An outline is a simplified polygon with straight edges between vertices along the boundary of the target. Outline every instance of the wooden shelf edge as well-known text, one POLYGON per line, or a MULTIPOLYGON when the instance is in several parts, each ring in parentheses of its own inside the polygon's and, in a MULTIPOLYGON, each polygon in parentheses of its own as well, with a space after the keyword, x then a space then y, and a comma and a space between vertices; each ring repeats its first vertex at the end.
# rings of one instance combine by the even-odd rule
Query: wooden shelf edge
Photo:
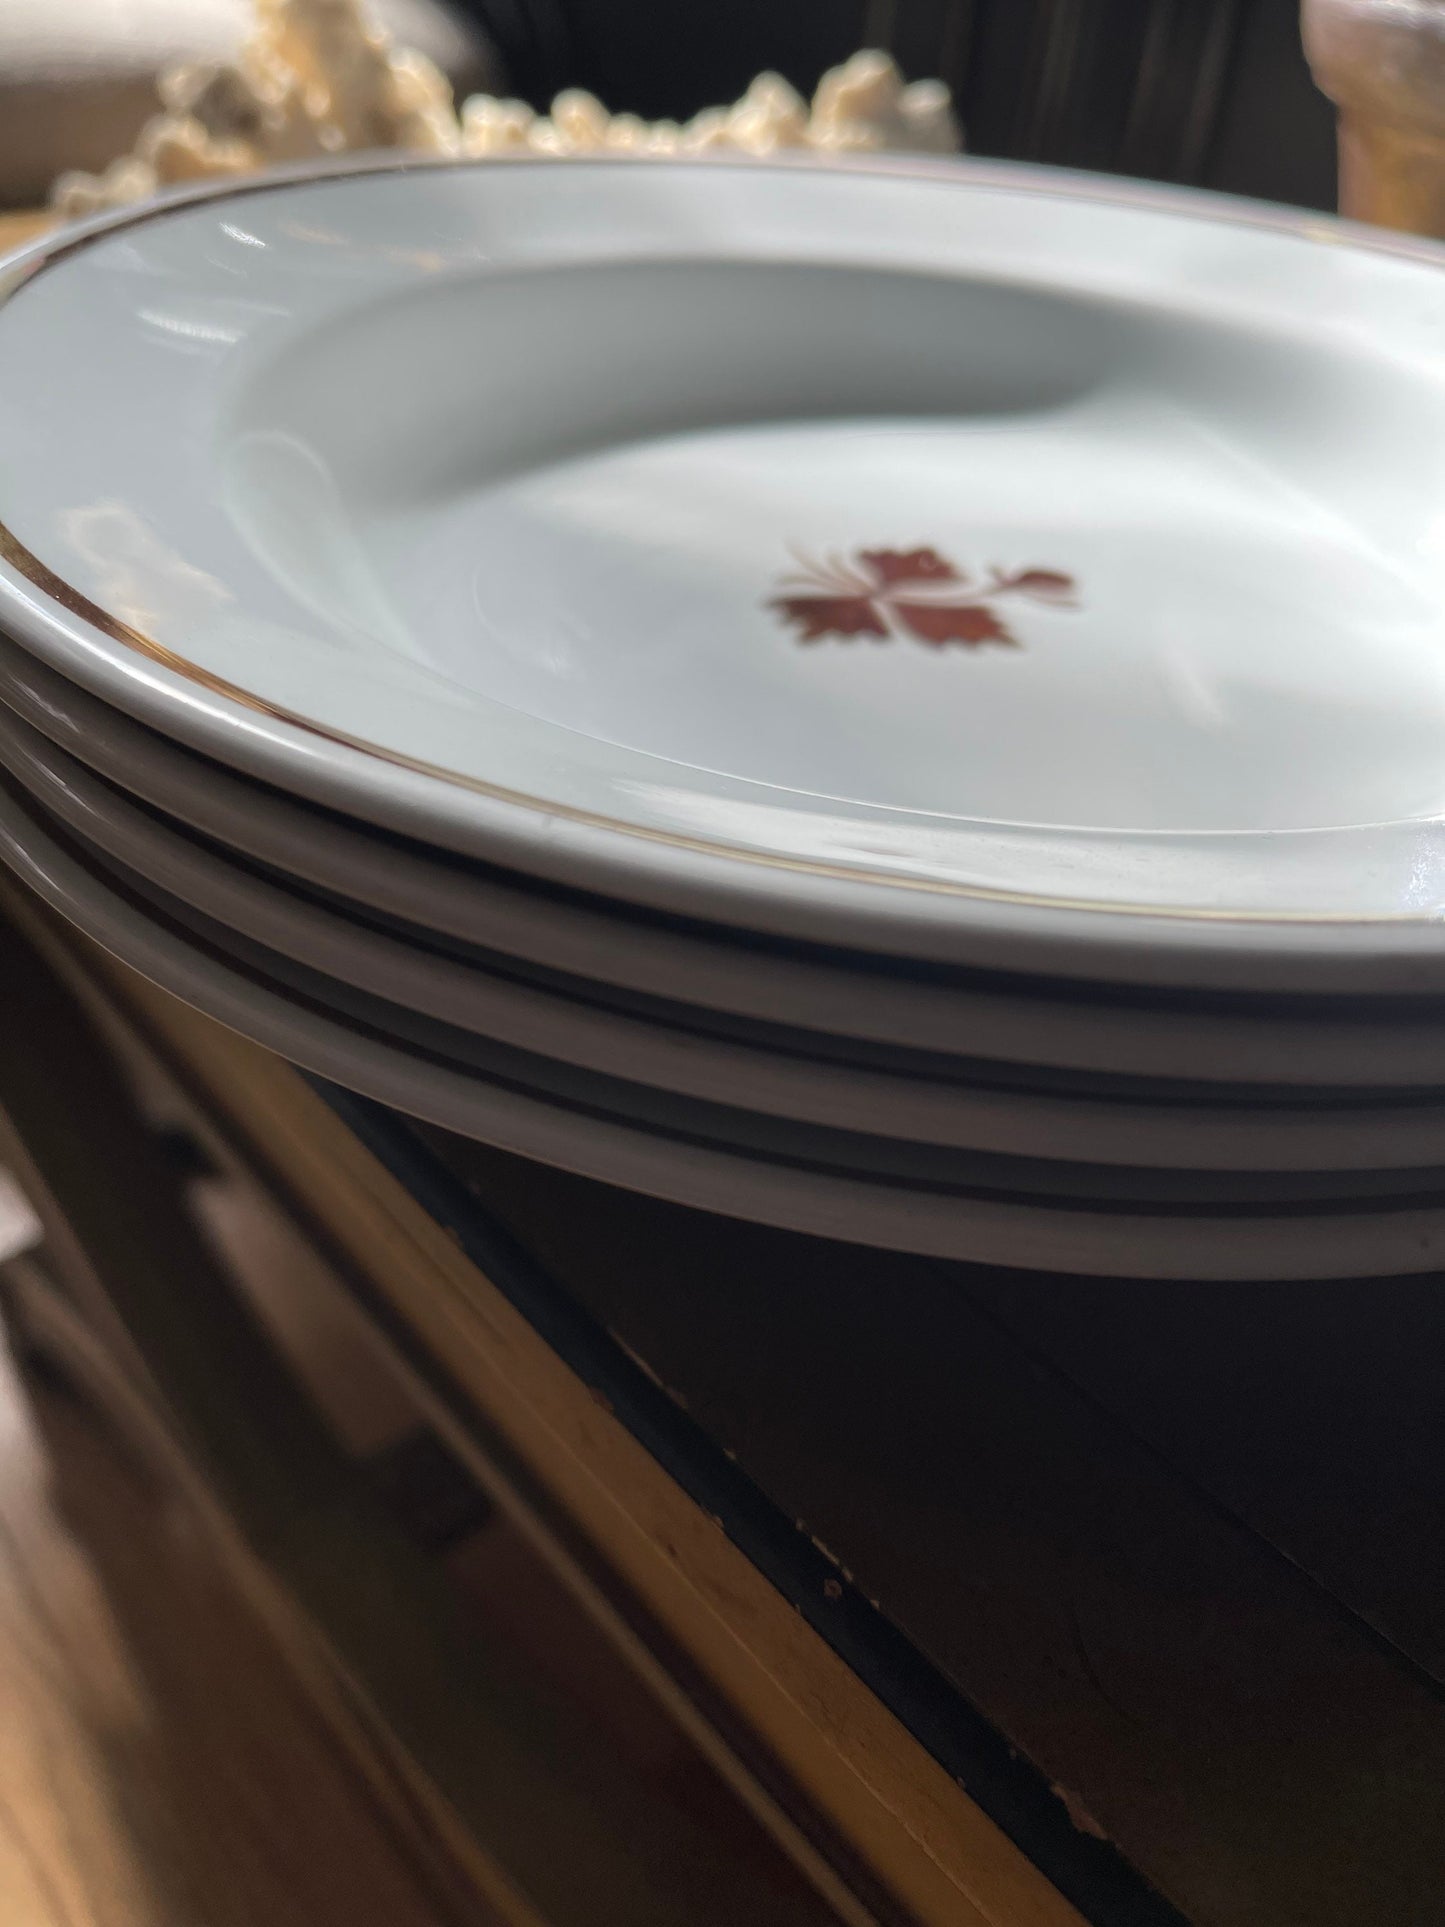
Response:
POLYGON ((87 956, 203 1086, 216 1108, 265 1151, 350 1260, 383 1294, 425 1347, 443 1359, 521 1460, 767 1745, 817 1807, 918 1919, 945 1927, 1081 1927, 1081 1917, 700 1509, 558 1358, 510 1303, 285 1062, 160 991, 88 944, 87 956))

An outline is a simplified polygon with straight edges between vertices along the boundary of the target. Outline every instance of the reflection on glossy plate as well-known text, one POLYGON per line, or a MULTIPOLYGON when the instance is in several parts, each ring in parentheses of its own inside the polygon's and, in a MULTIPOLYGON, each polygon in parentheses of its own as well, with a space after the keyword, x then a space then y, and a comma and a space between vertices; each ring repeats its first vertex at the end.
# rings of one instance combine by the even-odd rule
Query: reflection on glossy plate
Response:
POLYGON ((1366 984, 1445 955, 1445 279, 1436 250, 1219 203, 1009 169, 577 165, 365 171, 212 197, 107 226, 25 277, 0 309, 0 623, 48 661, 166 732, 297 792, 529 870, 644 901, 886 949, 1105 974, 1280 982, 1328 970, 1366 984))

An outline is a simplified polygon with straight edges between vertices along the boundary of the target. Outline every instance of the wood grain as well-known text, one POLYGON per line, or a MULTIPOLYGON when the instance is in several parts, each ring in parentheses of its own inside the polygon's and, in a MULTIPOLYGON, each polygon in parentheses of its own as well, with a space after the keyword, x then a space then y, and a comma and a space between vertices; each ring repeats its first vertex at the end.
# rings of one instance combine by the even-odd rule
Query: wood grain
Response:
POLYGON ((1439 1277, 1159 1288, 1125 1281, 1103 1281, 1085 1293, 1054 1279, 1007 1280, 982 1273, 974 1288, 977 1301, 1061 1373, 1308 1573, 1445 1688, 1445 1434, 1440 1360, 1445 1357, 1445 1295, 1439 1277))
MULTIPOLYGON (((298 1267, 294 1224, 291 1228, 292 1251, 283 1261, 281 1277, 265 1277, 254 1248, 242 1254, 236 1247, 255 1231, 258 1210, 271 1226, 261 1241, 275 1259, 282 1219, 270 1197, 258 1191, 250 1166, 236 1157, 234 1134, 222 1127, 222 1113, 202 1111, 141 1033, 123 1016, 117 1000, 103 996, 68 947, 70 939, 28 906, 14 900, 6 907, 22 922, 31 941, 42 947, 105 1041, 110 1061, 95 1067, 101 1086, 112 1085, 115 1072, 123 1071, 131 1096, 153 1129, 181 1130, 192 1140, 185 1164, 210 1174, 191 1186, 193 1201, 218 1244, 225 1246, 231 1277, 256 1310, 317 1401, 343 1436, 356 1439, 354 1393, 369 1407, 365 1430, 374 1431, 376 1418, 397 1410, 395 1383, 390 1396, 375 1397, 375 1355, 362 1362, 377 1334, 357 1345, 360 1311, 354 1293, 344 1291, 346 1318, 337 1320, 335 1303, 316 1322, 316 1289, 324 1286, 328 1270, 312 1252, 302 1250, 298 1267), (371 1382, 369 1394, 361 1385, 339 1386, 337 1363, 354 1371, 360 1363, 371 1382), (344 1325, 349 1326, 340 1361, 334 1353, 344 1325), (230 1193, 229 1205, 218 1214, 214 1207, 218 1196, 230 1193), (309 1309, 294 1301, 311 1300, 309 1309)), ((858 1895, 858 1866, 847 1844, 841 1844, 842 1873, 811 1835, 737 1757, 732 1745, 695 1704, 689 1689, 681 1686, 609 1594, 579 1568, 572 1545, 564 1546, 535 1510, 535 1491, 524 1497, 510 1488, 506 1473, 499 1488, 490 1446, 479 1446, 470 1427, 454 1425, 449 1410, 429 1398, 425 1384, 413 1374, 405 1376, 406 1398, 415 1414, 434 1418, 440 1435, 472 1466, 475 1479, 509 1507, 513 1522, 583 1607, 590 1620, 590 1631, 605 1637, 639 1682, 643 1682, 699 1752, 681 1778, 696 1787, 699 1773, 716 1772, 742 1806, 766 1830, 762 1841, 754 1837, 742 1852, 736 1814, 726 1826, 732 1836, 723 1856, 730 1869, 726 1876, 715 1870, 710 1883, 724 1903, 755 1918, 767 1899, 756 1887, 743 1906, 744 1895, 730 1894, 732 1875, 746 1861, 775 1889, 781 1868, 765 1866, 769 1856, 759 1851, 769 1833, 848 1927, 865 1927, 876 1919, 874 1898, 883 1901, 883 1918, 894 1920, 897 1909, 865 1881, 868 1897, 858 1895)), ((46 1228, 46 1251, 63 1257, 64 1284, 111 1347, 125 1356, 128 1379, 141 1384, 149 1372, 134 1346, 67 1215, 51 1201, 46 1179, 0 1110, 0 1157, 10 1156, 26 1174, 46 1228)), ((82 1183, 74 1201, 79 1220, 89 1222, 93 1215, 84 1151, 72 1142, 66 1088, 88 1086, 81 1059, 70 1048, 90 1025, 74 1023, 66 1025, 65 1052, 42 1046, 40 1079, 29 1076, 28 1120, 31 1131, 50 1138, 51 1149, 82 1183)), ((31 972, 29 1007, 22 1022, 49 1044, 56 1040, 60 981, 37 985, 31 972)), ((129 1253, 135 1237, 116 1225, 113 1209, 107 1235, 103 1207, 100 1224, 90 1223, 92 1238, 129 1253)), ((818 1898, 795 1881, 787 1905, 790 1920, 799 1923, 814 1916, 818 1898)), ((604 1809, 614 1805, 621 1764, 615 1750, 599 1802, 604 1809)), ((681 1827, 673 1823, 670 1850, 673 1858, 692 1831, 685 1815, 681 1827)), ((162 1352, 172 1347, 174 1317, 161 1305, 162 1352)), ((654 1793, 643 1796, 659 1821, 670 1802, 654 1793)), ((395 1374, 399 1362, 394 1344, 386 1342, 387 1369, 395 1374)), ((708 1799, 714 1825, 721 1819, 717 1788, 708 1799)), ((0 978, 4 975, 5 927, 0 921, 0 978)), ((180 1243, 194 1253, 191 1228, 186 1226, 180 1243)), ((590 1736, 579 1735, 576 1751, 590 1751, 590 1736)), ((196 1386, 188 1386, 184 1400, 194 1406, 196 1386)), ((578 1843, 574 1840, 564 1861, 576 1860, 578 1843)), ((117 1195, 113 1185, 101 1187, 102 1197, 117 1195)), ((115 1134, 100 1138, 99 1156, 115 1134)), ((130 1186, 122 1179, 119 1195, 128 1196, 130 1186)), ((637 1838, 628 1849, 635 1854, 642 1841, 637 1838)), ((134 1263, 120 1266, 134 1277, 134 1263)), ((195 1289, 180 1287, 185 1298, 195 1289)), ((585 1693, 578 1704, 592 1704, 585 1693)), ((202 1386, 211 1373, 202 1371, 202 1386)))
MULTIPOLYGON (((1435 1927, 1445 1855, 1445 1699, 1293 1561, 1216 1502, 1038 1349, 1042 1282, 993 1273, 994 1307, 974 1302, 981 1268, 937 1265, 777 1234, 636 1199, 423 1129, 422 1134, 541 1265, 644 1362, 785 1513, 815 1535, 920 1651, 1070 1796, 1081 1821, 1097 1825, 1199 1927, 1435 1927), (997 1306, 1018 1299, 1010 1330, 997 1306)), ((1076 1337, 1108 1292, 1075 1278, 1052 1281, 1056 1305, 1072 1298, 1076 1337)), ((1218 1436, 1259 1434, 1263 1423, 1222 1396, 1212 1412, 1218 1436)), ((1178 1360, 1155 1362, 1161 1388, 1188 1376, 1178 1360)), ((1142 1385, 1151 1365, 1140 1326, 1134 1373, 1142 1385)), ((1348 1484, 1340 1484, 1336 1536, 1348 1532, 1348 1484)), ((1388 1377, 1374 1394, 1388 1417, 1388 1377)), ((1322 1439, 1322 1464, 1339 1464, 1322 1439)))
POLYGON ((854 1848, 922 1919, 946 1927, 1079 1927, 1079 1916, 959 1787, 623 1428, 604 1411, 511 1305, 282 1061, 183 1006, 85 945, 86 958, 176 1051, 222 1111, 263 1144, 339 1243, 471 1391, 479 1407, 742 1715, 747 1718, 854 1848))
POLYGON ((0 1919, 11 1927, 442 1927, 445 1919, 400 1854, 348 1765, 301 1699, 292 1676, 214 1563, 204 1537, 89 1413, 43 1378, 23 1386, 0 1346, 0 1830, 0 1919))
MULTIPOLYGON (((689 1701, 633 1639, 615 1640, 614 1618, 565 1561, 549 1560, 535 1518, 497 1493, 491 1459, 462 1426, 448 1424, 432 1399, 369 1321, 353 1289, 336 1274, 220 1131, 176 1094, 165 1112, 184 1117, 201 1141, 204 1172, 187 1187, 191 1204, 223 1254, 233 1283, 252 1305, 343 1446, 368 1458, 422 1542, 445 1554, 446 1569, 465 1591, 482 1638, 511 1652, 518 1667, 547 1679, 613 1750, 614 1771, 631 1770, 653 1783, 659 1812, 681 1793, 686 1810, 704 1822, 721 1858, 737 1871, 750 1867, 754 1881, 776 1883, 783 1870, 770 1831, 829 1898, 843 1925, 869 1927, 876 1915, 853 1896, 815 1846, 779 1813, 735 1759, 720 1757, 689 1701)), ((799 1927, 819 1911, 799 1878, 789 1909, 799 1927)))
POLYGON ((645 1784, 575 1705, 476 1634, 444 1575, 420 1561, 270 1359, 154 1169, 154 1147, 125 1120, 106 1060, 84 1054, 87 1029, 55 985, 6 959, 4 1096, 91 1251, 105 1251, 106 1287, 152 1370, 161 1397, 156 1412, 138 1411, 132 1378, 94 1360, 92 1369, 109 1398, 119 1400, 233 1552, 232 1564, 319 1699, 336 1702, 338 1685, 378 1739, 420 1833, 445 1846, 479 1895, 510 1921, 667 1927, 673 1923, 819 1921, 832 1916, 785 1862, 719 1856, 699 1819, 664 1786, 645 1784), (19 1029, 47 1037, 43 1057, 14 1050, 19 1029), (72 1093, 86 1089, 84 1129, 78 1129, 72 1093), (94 1173, 108 1159, 107 1184, 97 1187, 94 1173))

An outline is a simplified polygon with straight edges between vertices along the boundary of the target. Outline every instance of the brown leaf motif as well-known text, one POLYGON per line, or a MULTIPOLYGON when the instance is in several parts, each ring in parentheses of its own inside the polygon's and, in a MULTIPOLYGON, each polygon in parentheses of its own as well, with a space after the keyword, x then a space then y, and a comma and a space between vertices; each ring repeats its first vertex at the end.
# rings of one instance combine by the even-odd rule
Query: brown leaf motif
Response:
POLYGON ((774 599, 771 605, 781 611, 786 619, 797 626, 799 641, 810 642, 829 636, 847 638, 862 634, 884 637, 887 633, 886 625, 870 598, 858 595, 782 596, 774 599))
POLYGON ((890 586, 898 583, 943 581, 954 582, 964 580, 956 569, 933 548, 924 547, 905 552, 886 550, 865 550, 859 552, 857 560, 881 585, 890 586))
POLYGON ((1020 593, 1033 599, 1065 606, 1076 606, 1075 597, 1076 586, 1073 577, 1059 572, 1041 569, 1026 569, 1009 575, 994 569, 990 577, 990 594, 1020 593))
POLYGON ((803 642, 864 637, 876 641, 904 637, 936 649, 947 645, 1019 647, 1020 643, 993 605, 1009 595, 1059 610, 1078 607, 1074 577, 1059 571, 1035 567, 1012 570, 989 568, 982 588, 973 588, 970 576, 930 546, 910 550, 870 549, 856 551, 851 561, 832 553, 818 561, 796 552, 797 569, 779 582, 783 592, 768 601, 803 642))
POLYGON ((891 611, 907 631, 918 640, 935 645, 958 642, 974 647, 989 643, 1018 648, 1017 640, 989 605, 983 603, 954 605, 895 601, 891 611))

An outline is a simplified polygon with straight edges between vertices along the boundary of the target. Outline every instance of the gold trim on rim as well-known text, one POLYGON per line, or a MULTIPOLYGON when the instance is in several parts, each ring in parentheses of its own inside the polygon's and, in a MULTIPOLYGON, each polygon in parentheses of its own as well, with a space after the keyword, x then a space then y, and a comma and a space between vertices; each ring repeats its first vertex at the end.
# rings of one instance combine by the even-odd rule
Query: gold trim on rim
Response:
MULTIPOLYGON (((1326 925, 1377 924, 1424 925, 1438 918, 1381 914, 1349 917, 1310 912, 1248 911, 1112 902, 1023 892, 794 857, 621 821, 595 811, 531 796, 331 728, 274 703, 191 661, 110 614, 43 563, 0 520, 0 560, 73 615, 157 666, 253 713, 400 769, 530 812, 668 848, 800 875, 1019 907, 1187 923, 1326 925)), ((1437 267, 1445 266, 1445 246, 1327 216, 1241 202, 1238 210, 1218 205, 1226 197, 1147 184, 1122 185, 1015 164, 880 156, 824 161, 799 157, 694 156, 673 165, 727 169, 780 168, 795 172, 957 182, 966 168, 970 184, 996 190, 1175 214, 1224 226, 1256 228, 1333 246, 1340 243, 1437 267)), ((132 209, 96 217, 70 236, 27 244, 0 273, 0 306, 61 259, 120 232, 198 206, 311 184, 414 172, 495 167, 555 167, 556 159, 539 157, 429 157, 408 154, 391 160, 370 155, 321 165, 303 164, 254 178, 180 190, 132 209)), ((651 158, 614 156, 586 157, 581 164, 600 168, 668 165, 651 158)))

